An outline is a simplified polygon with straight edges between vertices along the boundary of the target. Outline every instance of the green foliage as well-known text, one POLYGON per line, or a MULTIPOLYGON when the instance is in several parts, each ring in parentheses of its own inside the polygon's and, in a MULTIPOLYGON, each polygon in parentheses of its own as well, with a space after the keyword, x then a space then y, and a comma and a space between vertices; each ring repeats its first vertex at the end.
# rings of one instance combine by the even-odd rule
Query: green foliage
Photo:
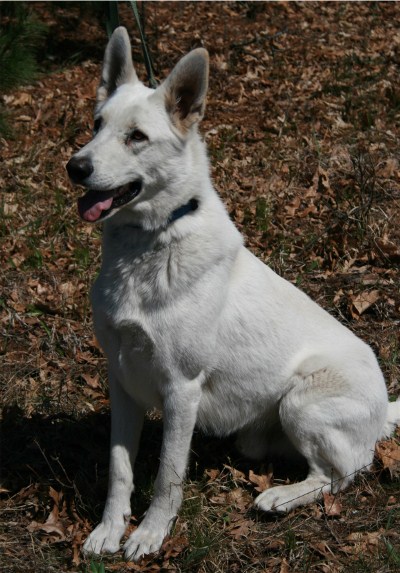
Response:
POLYGON ((18 85, 25 84, 33 80, 38 71, 35 55, 37 49, 43 41, 46 31, 46 26, 31 15, 24 3, 11 3, 7 2, 0 5, 0 67, 1 71, 0 80, 0 89, 2 92, 7 91, 18 85))
POLYGON ((91 560, 90 566, 90 570, 89 568, 90 573, 105 573, 105 568, 104 563, 100 562, 101 563, 96 563, 92 561, 91 560))
POLYGON ((255 218, 257 226, 259 231, 267 233, 269 229, 271 212, 270 214, 270 207, 267 200, 264 196, 259 196, 261 197, 257 197, 256 204, 256 209, 255 218))
MULTIPOLYGON (((6 137, 10 137, 12 136, 12 132, 8 122, 7 121, 8 112, 0 105, 0 135, 2 135, 6 137)), ((0 234, 1 236, 1 231, 0 234)))
POLYGON ((110 37, 112 33, 119 25, 119 21, 118 2, 116 1, 108 1, 107 4, 106 27, 108 36, 110 37))
MULTIPOLYGON (((0 6, 0 92, 6 92, 19 85, 26 84, 34 80, 38 72, 36 57, 36 51, 43 41, 46 33, 46 26, 31 15, 25 3, 3 2, 0 6)), ((6 111, 0 106, 0 134, 10 135, 10 129, 6 117, 6 111)))

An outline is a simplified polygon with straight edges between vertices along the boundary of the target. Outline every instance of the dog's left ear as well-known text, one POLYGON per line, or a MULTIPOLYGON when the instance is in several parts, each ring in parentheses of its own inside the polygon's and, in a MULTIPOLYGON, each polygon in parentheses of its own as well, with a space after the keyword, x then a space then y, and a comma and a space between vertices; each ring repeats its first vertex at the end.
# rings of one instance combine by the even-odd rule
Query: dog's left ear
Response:
POLYGON ((125 83, 132 83, 139 81, 133 66, 130 40, 127 31, 125 27, 121 26, 115 29, 107 45, 105 52, 100 86, 97 91, 97 102, 98 104, 110 97, 119 86, 125 83))
POLYGON ((208 86, 209 58, 207 50, 202 48, 198 48, 189 53, 181 59, 164 82, 159 89, 163 95, 166 108, 174 124, 180 131, 185 132, 194 124, 199 122, 202 118, 204 114, 206 97, 208 86))

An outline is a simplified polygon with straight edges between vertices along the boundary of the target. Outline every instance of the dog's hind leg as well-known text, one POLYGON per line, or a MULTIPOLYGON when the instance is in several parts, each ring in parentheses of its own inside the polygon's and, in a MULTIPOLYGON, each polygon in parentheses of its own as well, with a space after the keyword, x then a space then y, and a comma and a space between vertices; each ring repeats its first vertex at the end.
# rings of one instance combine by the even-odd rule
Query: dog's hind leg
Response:
MULTIPOLYGON (((349 484, 359 470, 369 467, 373 459, 375 442, 379 434, 379 428, 383 423, 386 407, 383 392, 378 392, 375 403, 368 397, 357 395, 352 384, 347 380, 342 368, 338 372, 331 365, 305 376, 294 375, 292 388, 283 398, 280 405, 280 416, 282 427, 296 449, 306 458, 309 468, 308 476, 304 481, 290 485, 274 487, 265 491, 255 499, 255 503, 257 507, 266 511, 286 512, 298 506, 313 503, 323 492, 331 491, 335 492, 349 484)), ((372 376, 372 372, 365 372, 365 376, 372 376)), ((355 375, 364 374, 356 371, 355 375)))
POLYGON ((83 547, 84 554, 99 554, 103 552, 114 553, 120 549, 120 541, 125 532, 131 513, 130 499, 133 489, 133 469, 144 419, 144 410, 133 401, 111 374, 110 380, 111 414, 111 443, 108 494, 101 522, 88 537, 83 547))

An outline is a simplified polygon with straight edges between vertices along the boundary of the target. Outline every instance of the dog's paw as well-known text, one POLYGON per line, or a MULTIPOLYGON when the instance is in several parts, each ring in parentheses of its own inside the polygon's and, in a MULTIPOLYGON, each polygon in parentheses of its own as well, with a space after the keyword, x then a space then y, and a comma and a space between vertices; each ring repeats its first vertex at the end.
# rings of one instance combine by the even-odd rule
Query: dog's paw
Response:
POLYGON ((288 499, 288 492, 286 491, 288 486, 278 486, 269 489, 263 492, 255 499, 254 504, 257 508, 267 512, 272 512, 285 513, 291 509, 291 499, 288 499))
POLYGON ((82 549, 83 553, 87 555, 94 554, 98 555, 103 552, 106 553, 114 553, 118 551, 120 547, 120 541, 125 531, 125 525, 121 526, 117 526, 112 522, 101 522, 91 533, 85 542, 82 549))
POLYGON ((323 491, 329 491, 330 487, 323 478, 308 478, 305 480, 295 484, 273 487, 263 492, 255 499, 254 503, 257 508, 267 512, 272 512, 285 513, 290 511, 295 508, 312 503, 321 495, 323 491))
POLYGON ((151 528, 142 524, 133 532, 123 546, 125 558, 128 560, 139 561, 141 557, 149 554, 158 552, 162 545, 164 539, 167 533, 161 528, 153 527, 151 528))

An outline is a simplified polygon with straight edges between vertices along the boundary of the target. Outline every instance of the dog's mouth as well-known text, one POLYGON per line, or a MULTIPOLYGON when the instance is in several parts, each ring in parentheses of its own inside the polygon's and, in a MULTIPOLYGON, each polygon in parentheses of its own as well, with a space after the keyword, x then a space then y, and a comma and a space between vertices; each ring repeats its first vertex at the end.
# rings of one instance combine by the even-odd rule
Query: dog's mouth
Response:
POLYGON ((113 211, 127 204, 135 198, 140 193, 142 186, 141 181, 135 181, 109 191, 90 190, 82 197, 78 199, 78 210, 82 219, 89 222, 95 222, 105 218, 113 211))

